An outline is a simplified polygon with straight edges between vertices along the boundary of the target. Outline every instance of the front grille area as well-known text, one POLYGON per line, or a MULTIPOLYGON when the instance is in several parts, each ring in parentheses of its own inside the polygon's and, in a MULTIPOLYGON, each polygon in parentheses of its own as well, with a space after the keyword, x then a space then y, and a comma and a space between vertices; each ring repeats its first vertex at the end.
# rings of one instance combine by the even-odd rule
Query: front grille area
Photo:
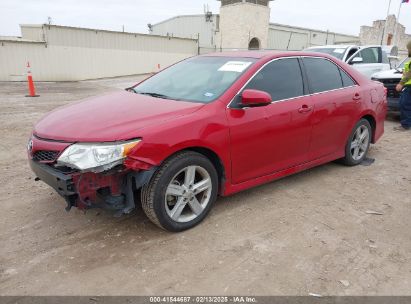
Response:
POLYGON ((378 81, 382 82, 385 85, 397 85, 400 81, 400 79, 382 79, 378 81))
POLYGON ((396 91, 396 86, 399 82, 401 80, 397 79, 375 79, 375 80, 380 82, 384 84, 384 85, 387 89, 387 97, 390 98, 399 98, 401 94, 396 91))
POLYGON ((33 156, 33 158, 35 161, 44 162, 53 162, 57 159, 59 152, 57 151, 36 151, 33 156))

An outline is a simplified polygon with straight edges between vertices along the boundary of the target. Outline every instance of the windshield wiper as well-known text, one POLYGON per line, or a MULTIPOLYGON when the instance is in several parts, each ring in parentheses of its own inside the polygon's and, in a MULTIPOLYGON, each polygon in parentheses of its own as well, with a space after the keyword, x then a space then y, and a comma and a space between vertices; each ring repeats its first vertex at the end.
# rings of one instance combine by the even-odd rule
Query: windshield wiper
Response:
POLYGON ((152 92, 140 92, 136 91, 137 94, 139 94, 151 96, 156 98, 169 99, 174 99, 166 95, 152 92))

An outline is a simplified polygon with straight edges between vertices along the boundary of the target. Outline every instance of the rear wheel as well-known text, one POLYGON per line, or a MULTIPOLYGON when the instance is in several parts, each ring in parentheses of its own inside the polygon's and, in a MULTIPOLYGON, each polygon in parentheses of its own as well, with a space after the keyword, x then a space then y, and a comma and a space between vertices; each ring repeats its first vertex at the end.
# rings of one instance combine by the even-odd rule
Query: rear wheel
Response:
POLYGON ((371 141, 372 133, 372 129, 370 123, 365 119, 361 119, 356 125, 353 130, 347 142, 345 150, 345 156, 342 160, 345 165, 351 166, 355 166, 359 164, 366 158, 369 148, 371 141))
POLYGON ((191 228, 197 225, 206 217, 217 197, 218 183, 218 176, 216 170, 211 162, 207 158, 200 154, 195 152, 188 151, 180 153, 166 161, 157 171, 149 183, 142 188, 141 197, 142 206, 144 211, 151 221, 161 228, 175 232, 183 231, 191 228))

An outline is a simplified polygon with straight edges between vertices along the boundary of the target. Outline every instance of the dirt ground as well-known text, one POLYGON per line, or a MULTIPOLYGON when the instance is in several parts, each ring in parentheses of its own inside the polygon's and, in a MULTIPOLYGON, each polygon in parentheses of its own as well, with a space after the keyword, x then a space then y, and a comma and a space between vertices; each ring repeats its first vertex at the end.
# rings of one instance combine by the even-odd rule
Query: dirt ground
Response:
POLYGON ((334 162, 227 198, 220 198, 207 219, 199 226, 187 232, 176 234, 165 232, 150 223, 140 209, 132 215, 116 219, 109 212, 92 210, 86 213, 74 210, 66 214, 64 200, 42 182, 35 182, 26 160, 26 146, 32 126, 43 114, 57 107, 82 98, 115 90, 133 83, 136 77, 72 83, 36 83, 40 98, 25 98, 26 87, 25 83, 0 83, 0 130, 1 134, 0 157, 0 295, 263 295, 307 295, 311 293, 326 295, 411 295, 411 133, 395 133, 392 129, 396 122, 386 121, 386 134, 380 142, 371 148, 370 156, 377 160, 372 166, 344 167, 334 162), (373 210, 383 215, 368 214, 373 210))

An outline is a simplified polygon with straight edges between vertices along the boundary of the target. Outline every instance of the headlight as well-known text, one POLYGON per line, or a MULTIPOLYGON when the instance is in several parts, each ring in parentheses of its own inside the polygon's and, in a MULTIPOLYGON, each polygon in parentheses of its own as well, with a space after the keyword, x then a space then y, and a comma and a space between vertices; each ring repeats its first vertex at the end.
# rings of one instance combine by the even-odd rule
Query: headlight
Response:
POLYGON ((81 170, 89 170, 101 172, 110 169, 119 164, 121 164, 131 151, 141 140, 133 140, 135 141, 116 143, 100 143, 102 144, 84 143, 74 144, 68 147, 57 160, 57 164, 61 166, 66 166, 81 170))

